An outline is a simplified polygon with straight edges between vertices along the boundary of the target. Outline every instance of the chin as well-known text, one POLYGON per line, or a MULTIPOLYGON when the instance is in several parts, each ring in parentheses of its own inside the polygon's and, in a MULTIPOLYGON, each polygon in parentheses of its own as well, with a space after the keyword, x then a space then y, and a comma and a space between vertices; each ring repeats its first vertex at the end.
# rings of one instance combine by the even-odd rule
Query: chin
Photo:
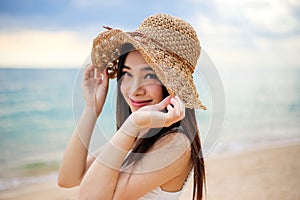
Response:
POLYGON ((137 108, 133 107, 135 108, 131 108, 131 112, 134 112, 140 109, 141 108, 137 108))
MULTIPOLYGON (((145 106, 137 107, 132 106, 131 108, 130 106, 131 111, 133 112, 137 111, 145 106)), ((144 105, 147 106, 149 105, 144 105)))

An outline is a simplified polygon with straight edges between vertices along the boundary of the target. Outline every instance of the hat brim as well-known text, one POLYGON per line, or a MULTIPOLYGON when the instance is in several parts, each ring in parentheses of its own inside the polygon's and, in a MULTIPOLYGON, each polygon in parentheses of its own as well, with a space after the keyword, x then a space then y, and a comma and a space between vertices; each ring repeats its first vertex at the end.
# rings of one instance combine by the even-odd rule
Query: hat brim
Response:
POLYGON ((206 108, 199 99, 199 97, 193 79, 191 70, 188 62, 185 62, 185 60, 179 59, 177 55, 167 49, 159 43, 139 33, 133 32, 124 32, 118 29, 112 29, 103 32, 96 37, 93 42, 92 54, 91 54, 93 65, 102 71, 108 67, 111 72, 111 78, 115 78, 118 57, 121 55, 120 48, 124 44, 128 43, 132 44, 135 49, 139 51, 147 63, 152 67, 159 79, 166 88, 171 96, 177 96, 184 102, 186 107, 189 108, 201 109, 206 110, 206 108))

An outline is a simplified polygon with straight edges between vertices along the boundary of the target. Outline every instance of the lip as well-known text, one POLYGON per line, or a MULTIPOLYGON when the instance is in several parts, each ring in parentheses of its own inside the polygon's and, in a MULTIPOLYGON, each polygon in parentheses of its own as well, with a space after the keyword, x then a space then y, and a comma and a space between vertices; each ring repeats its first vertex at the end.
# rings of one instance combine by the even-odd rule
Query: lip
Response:
POLYGON ((138 100, 130 99, 130 102, 132 106, 140 108, 141 107, 148 105, 152 100, 138 100))

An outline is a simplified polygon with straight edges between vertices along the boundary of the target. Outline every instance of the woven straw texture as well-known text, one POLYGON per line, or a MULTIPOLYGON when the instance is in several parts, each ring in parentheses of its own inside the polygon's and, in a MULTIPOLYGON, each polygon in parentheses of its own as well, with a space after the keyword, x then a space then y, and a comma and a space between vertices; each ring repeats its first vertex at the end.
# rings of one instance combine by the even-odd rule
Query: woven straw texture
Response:
POLYGON ((118 58, 121 55, 120 48, 123 44, 128 43, 132 44, 142 55, 147 63, 153 68, 159 79, 167 89, 170 95, 176 95, 181 98, 187 108, 206 109, 200 100, 193 79, 193 73, 199 57, 201 47, 195 31, 189 23, 179 18, 165 14, 156 14, 145 19, 134 32, 125 32, 119 29, 110 29, 101 33, 94 39, 91 57, 94 65, 102 71, 106 68, 109 68, 109 74, 110 78, 116 78, 118 58))

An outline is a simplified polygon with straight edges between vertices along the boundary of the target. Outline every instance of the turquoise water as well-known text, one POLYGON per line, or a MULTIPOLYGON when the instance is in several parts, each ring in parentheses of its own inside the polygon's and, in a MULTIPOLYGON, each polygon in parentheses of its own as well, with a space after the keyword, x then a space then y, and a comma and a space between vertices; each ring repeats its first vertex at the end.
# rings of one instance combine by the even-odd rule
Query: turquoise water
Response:
POLYGON ((240 143, 240 144, 278 141, 299 139, 300 135, 300 69, 295 68, 291 69, 287 69, 283 68, 279 69, 264 68, 243 69, 242 67, 238 69, 224 70, 219 70, 222 77, 226 96, 226 117, 224 129, 221 141, 226 144, 233 143, 240 143))
MULTIPOLYGON (((0 130, 0 159, 1 167, 18 168, 21 166, 27 166, 32 162, 41 162, 53 160, 60 154, 66 143, 69 133, 73 126, 71 107, 71 96, 72 92, 73 78, 76 74, 76 70, 52 70, 8 69, 1 69, 0 72, 0 130)), ((8 176, 7 172, 1 170, 0 176, 8 176)))
MULTIPOLYGON (((8 183, 14 178, 14 183, 20 181, 22 177, 39 176, 57 170, 62 154, 75 126, 75 122, 79 117, 83 103, 80 94, 79 82, 76 78, 80 70, 74 69, 0 69, 0 191, 19 184, 8 183)), ((298 140, 300 139, 300 69, 263 69, 257 68, 251 69, 218 69, 223 82, 226 98, 226 113, 223 131, 217 142, 216 148, 223 149, 251 144, 298 140)), ((114 132, 114 108, 115 103, 113 94, 109 95, 103 115, 100 119, 101 125, 95 129, 110 135, 114 132)), ((201 115, 201 130, 205 133, 209 128, 209 116, 211 109, 201 115)), ((96 135, 94 140, 99 141, 92 144, 92 148, 96 148, 100 142, 96 135)), ((210 95, 202 94, 205 103, 210 95)), ((207 101, 205 105, 211 105, 207 101)))

